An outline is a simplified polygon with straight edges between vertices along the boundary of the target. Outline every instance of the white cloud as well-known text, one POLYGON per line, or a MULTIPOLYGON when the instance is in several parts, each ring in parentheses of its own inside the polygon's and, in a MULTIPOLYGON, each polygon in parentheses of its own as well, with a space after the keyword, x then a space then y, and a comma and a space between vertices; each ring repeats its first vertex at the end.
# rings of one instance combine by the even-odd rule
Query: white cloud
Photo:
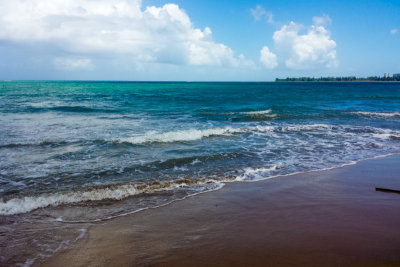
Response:
POLYGON ((68 57, 56 57, 54 61, 54 65, 59 69, 70 71, 77 70, 89 70, 93 69, 93 65, 91 59, 87 58, 73 57, 72 58, 68 57))
POLYGON ((260 61, 266 68, 271 69, 275 68, 278 65, 277 60, 277 56, 273 53, 271 52, 267 46, 264 46, 260 52, 260 61))
MULTIPOLYGON (((327 67, 329 68, 337 66, 338 63, 336 57, 336 42, 330 38, 330 32, 323 26, 317 24, 307 28, 302 25, 292 22, 284 26, 273 34, 273 38, 279 57, 284 59, 285 64, 288 68, 295 69, 311 69, 323 67, 327 67), (306 32, 302 34, 303 30, 306 32)), ((316 22, 320 22, 318 18, 316 22)))
POLYGON ((331 19, 328 15, 324 14, 320 17, 318 16, 314 16, 312 20, 313 20, 314 24, 314 25, 319 26, 327 26, 332 24, 332 20, 331 19))
MULTIPOLYGON (((161 7, 150 6, 143 9, 141 0, 16 0, 10 1, 0 0, 0 40, 5 40, 17 42, 24 44, 35 43, 49 44, 69 53, 80 57, 124 55, 131 57, 133 62, 152 62, 178 64, 199 65, 239 66, 245 61, 242 57, 236 58, 231 48, 223 44, 214 42, 209 27, 202 30, 194 27, 189 17, 184 10, 173 4, 167 4, 161 7)), ((71 62, 65 60, 55 64, 60 66, 64 64, 79 67, 85 63, 75 59, 71 62)))
POLYGON ((394 35, 398 33, 398 29, 393 29, 389 32, 393 35, 394 35))
POLYGON ((253 16, 255 21, 259 21, 265 18, 267 22, 271 24, 274 23, 273 14, 272 12, 268 11, 265 10, 261 5, 257 5, 255 9, 250 9, 250 11, 252 15, 253 16))
POLYGON ((260 5, 257 5, 255 9, 250 9, 250 11, 252 15, 254 18, 254 20, 258 21, 262 19, 266 14, 266 10, 260 5))

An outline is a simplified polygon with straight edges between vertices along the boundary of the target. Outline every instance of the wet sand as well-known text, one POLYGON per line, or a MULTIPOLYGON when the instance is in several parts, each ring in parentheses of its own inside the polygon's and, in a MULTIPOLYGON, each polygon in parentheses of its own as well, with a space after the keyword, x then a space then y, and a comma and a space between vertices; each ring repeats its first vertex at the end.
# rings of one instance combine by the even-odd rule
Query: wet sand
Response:
POLYGON ((43 265, 48 266, 306 266, 400 266, 400 194, 375 191, 375 187, 391 188, 400 190, 400 155, 385 158, 363 161, 355 165, 325 171, 300 174, 256 182, 241 182, 228 184, 221 190, 198 195, 160 208, 147 210, 136 214, 118 218, 92 226, 85 238, 73 248, 56 255, 43 265))

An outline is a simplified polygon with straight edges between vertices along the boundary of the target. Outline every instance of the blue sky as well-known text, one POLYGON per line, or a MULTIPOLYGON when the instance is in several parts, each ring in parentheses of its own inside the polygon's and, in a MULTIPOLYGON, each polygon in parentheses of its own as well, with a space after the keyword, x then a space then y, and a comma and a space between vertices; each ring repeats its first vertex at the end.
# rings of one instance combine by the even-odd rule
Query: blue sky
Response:
POLYGON ((375 75, 382 76, 384 72, 400 73, 400 1, 279 1, 175 0, 169 1, 157 0, 0 0, 0 80, 35 79, 131 80, 234 81, 270 81, 277 77, 320 76, 364 76, 375 75))

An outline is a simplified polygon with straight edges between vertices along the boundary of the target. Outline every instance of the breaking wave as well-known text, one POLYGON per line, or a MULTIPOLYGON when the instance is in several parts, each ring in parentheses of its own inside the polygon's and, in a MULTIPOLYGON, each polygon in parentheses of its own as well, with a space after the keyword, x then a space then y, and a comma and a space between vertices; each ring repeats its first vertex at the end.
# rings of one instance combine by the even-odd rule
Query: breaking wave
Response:
MULTIPOLYGON (((293 123, 284 125, 262 125, 237 128, 228 127, 224 128, 196 129, 162 132, 151 131, 143 135, 126 138, 121 138, 116 141, 110 140, 104 142, 126 142, 138 144, 157 142, 166 143, 172 142, 191 141, 213 136, 228 136, 236 134, 251 134, 257 138, 261 137, 265 140, 272 140, 272 138, 278 138, 276 142, 280 141, 299 145, 299 150, 289 150, 285 153, 292 157, 298 157, 298 151, 305 155, 303 148, 312 148, 308 140, 314 136, 324 139, 318 139, 321 151, 330 152, 327 150, 338 145, 330 141, 334 137, 340 137, 338 143, 343 143, 346 148, 340 147, 341 151, 348 148, 351 153, 358 149, 362 150, 371 145, 378 147, 383 145, 381 141, 386 140, 393 143, 395 148, 397 143, 400 139, 400 131, 366 126, 315 124, 298 125, 293 123)), ((294 167, 292 162, 283 160, 286 158, 281 158, 276 162, 262 163, 252 168, 242 165, 232 177, 228 177, 227 173, 215 176, 208 176, 208 178, 171 180, 145 183, 130 183, 89 187, 84 187, 80 190, 49 193, 45 194, 20 196, 10 195, 0 200, 0 215, 10 215, 28 212, 40 208, 91 201, 108 200, 119 200, 140 194, 164 191, 215 184, 233 181, 253 180, 264 179, 279 174, 284 174, 322 166, 317 163, 306 168, 294 167)), ((212 161, 221 157, 221 153, 215 157, 195 155, 187 157, 157 162, 157 169, 169 169, 183 171, 200 162, 212 161)), ((353 156, 345 159, 340 156, 337 162, 330 162, 334 164, 353 159, 353 156)), ((398 149, 386 149, 381 152, 397 152, 398 149)), ((110 175, 108 171, 106 174, 96 173, 102 176, 110 175)), ((307 154, 306 157, 311 157, 315 154, 307 154)), ((126 169, 127 174, 133 169, 126 169)), ((45 144, 50 143, 46 140, 45 144)))
POLYGON ((337 128, 336 126, 321 124, 313 124, 309 125, 304 125, 282 126, 272 126, 268 125, 262 126, 257 126, 238 128, 227 127, 225 128, 197 129, 193 129, 174 131, 163 132, 151 131, 144 134, 145 135, 131 137, 121 138, 113 141, 117 142, 134 144, 155 143, 166 143, 190 141, 194 141, 209 137, 216 136, 229 136, 235 134, 257 132, 280 131, 292 131, 307 130, 330 129, 337 128))
POLYGON ((134 183, 116 185, 100 186, 93 187, 85 190, 78 190, 71 192, 65 192, 45 194, 34 196, 17 197, 6 200, 0 201, 0 215, 11 215, 29 212, 39 208, 44 208, 50 206, 57 206, 65 204, 71 204, 90 201, 111 200, 121 200, 133 196, 141 194, 152 193, 163 191, 167 191, 190 186, 212 184, 216 184, 220 183, 212 179, 208 180, 203 179, 195 180, 181 179, 181 180, 161 182, 157 181, 150 184, 132 184, 134 183))
POLYGON ((237 133, 242 133, 247 130, 244 128, 234 128, 229 127, 225 128, 199 129, 194 129, 174 131, 162 132, 152 131, 148 132, 141 136, 137 136, 117 139, 116 141, 121 142, 125 142, 135 144, 151 143, 156 142, 161 143, 165 143, 185 141, 193 141, 201 139, 206 137, 217 136, 226 136, 231 135, 237 133))
POLYGON ((87 143, 94 142, 103 142, 128 143, 137 145, 149 143, 163 143, 184 142, 200 140, 204 138, 223 136, 229 136, 237 134, 275 132, 288 132, 311 131, 328 131, 324 133, 337 130, 350 132, 355 131, 360 131, 373 134, 371 137, 375 137, 383 139, 385 137, 393 139, 397 139, 400 132, 395 130, 363 126, 338 125, 320 124, 306 124, 304 125, 288 124, 283 126, 271 125, 265 125, 251 126, 239 128, 228 127, 224 128, 194 129, 161 132, 157 131, 150 131, 140 135, 129 137, 123 137, 111 140, 103 139, 84 140, 58 141, 55 140, 35 141, 24 143, 20 143, 0 144, 0 148, 16 147, 23 146, 60 146, 65 145, 78 144, 81 142, 87 143))
POLYGON ((241 114, 254 115, 270 114, 273 111, 270 109, 266 110, 256 111, 242 112, 241 113, 241 114))
POLYGON ((400 113, 398 112, 367 112, 357 111, 352 113, 355 114, 368 117, 372 117, 389 118, 400 118, 400 113))

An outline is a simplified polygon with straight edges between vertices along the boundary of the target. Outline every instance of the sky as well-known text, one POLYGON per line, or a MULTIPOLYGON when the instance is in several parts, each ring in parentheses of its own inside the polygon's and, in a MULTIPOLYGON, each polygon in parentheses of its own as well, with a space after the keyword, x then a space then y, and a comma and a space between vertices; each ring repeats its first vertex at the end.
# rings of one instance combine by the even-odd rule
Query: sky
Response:
POLYGON ((308 76, 312 77, 331 76, 381 76, 385 73, 400 73, 400 0, 390 1, 304 1, 284 0, 280 1, 174 0, 0 0, 0 80, 120 80, 143 81, 272 81, 276 78, 308 76))

